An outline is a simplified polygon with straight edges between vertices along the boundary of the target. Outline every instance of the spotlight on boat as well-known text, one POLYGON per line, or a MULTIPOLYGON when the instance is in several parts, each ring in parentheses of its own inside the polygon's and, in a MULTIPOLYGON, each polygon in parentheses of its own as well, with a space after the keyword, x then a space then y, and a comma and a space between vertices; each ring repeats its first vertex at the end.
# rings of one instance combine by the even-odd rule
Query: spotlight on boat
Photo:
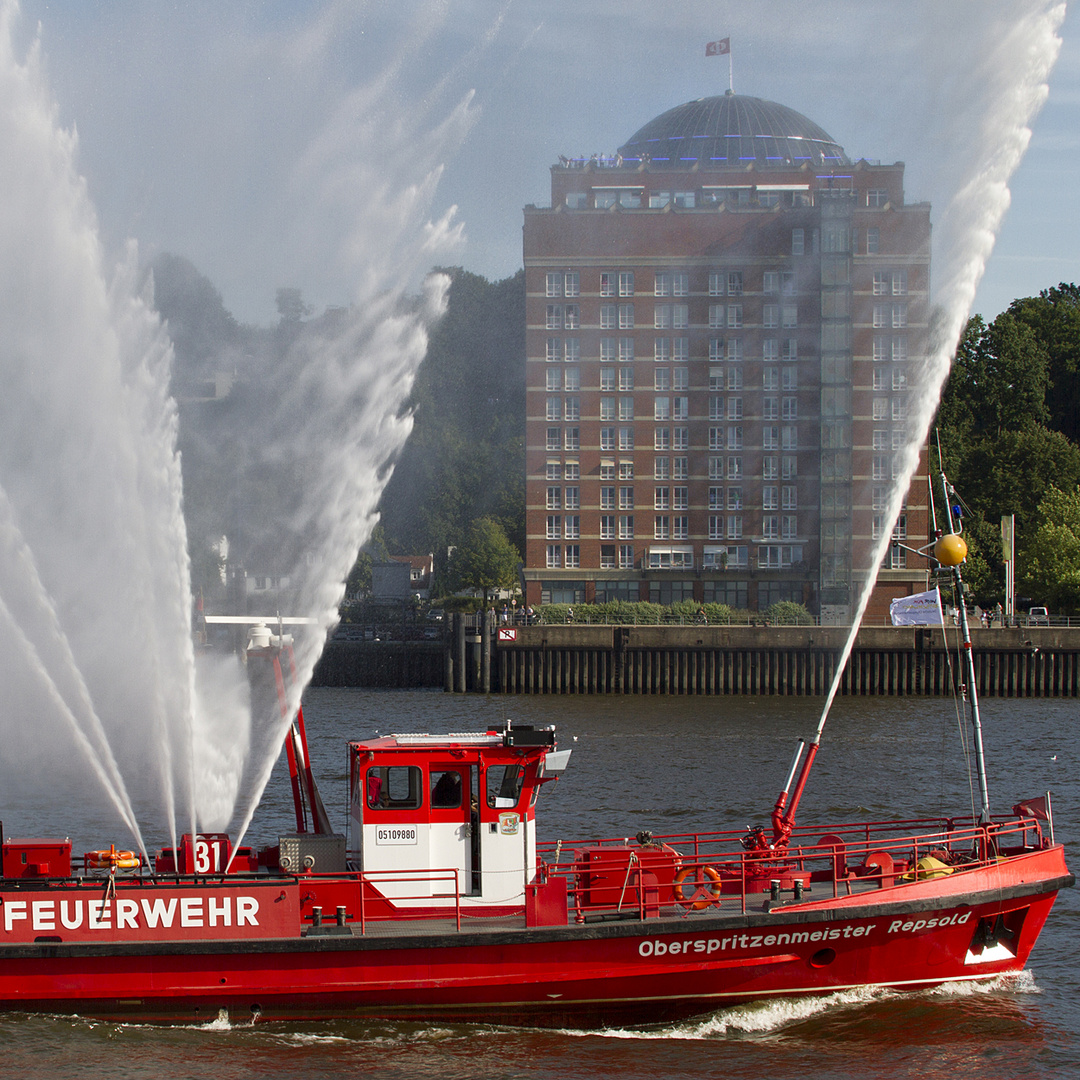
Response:
POLYGON ((960 565, 966 557, 968 552, 967 544, 959 534, 949 533, 938 538, 933 547, 934 556, 942 566, 953 567, 960 565))

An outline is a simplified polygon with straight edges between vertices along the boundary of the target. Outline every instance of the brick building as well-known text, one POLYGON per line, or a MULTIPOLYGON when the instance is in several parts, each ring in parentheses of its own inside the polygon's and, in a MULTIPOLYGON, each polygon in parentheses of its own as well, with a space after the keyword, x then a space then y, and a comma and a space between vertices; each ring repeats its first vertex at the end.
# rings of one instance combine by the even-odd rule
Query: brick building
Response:
MULTIPOLYGON (((612 158, 562 159, 551 169, 551 207, 525 207, 524 224, 527 338, 527 507, 526 592, 529 603, 693 599, 761 611, 777 600, 797 600, 831 623, 848 620, 875 536, 894 525, 882 513, 907 418, 907 378, 925 350, 929 309, 930 207, 904 203, 904 166, 854 161, 821 128, 794 110, 760 99, 730 93, 681 105, 647 123, 612 158)), ((927 542, 926 478, 914 482, 867 617, 882 619, 890 598, 926 588, 925 566, 903 548, 927 542)))

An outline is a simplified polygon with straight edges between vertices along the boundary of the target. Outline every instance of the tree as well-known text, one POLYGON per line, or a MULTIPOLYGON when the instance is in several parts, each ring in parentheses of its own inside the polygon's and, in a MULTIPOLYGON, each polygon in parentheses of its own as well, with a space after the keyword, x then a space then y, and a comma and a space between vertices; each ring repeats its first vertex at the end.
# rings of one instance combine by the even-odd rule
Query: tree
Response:
POLYGON ((475 589, 482 591, 484 608, 488 607, 489 595, 494 591, 513 588, 518 580, 520 556, 501 525, 489 518, 479 518, 471 525, 463 540, 455 549, 449 564, 449 576, 453 589, 475 589))
POLYGON ((1046 353, 1048 364, 1050 425, 1075 441, 1080 440, 1080 286, 1062 283, 1055 287, 1044 290, 1038 296, 1014 300, 1008 309, 1008 314, 1029 327, 1046 353))
POLYGON ((1051 485, 1039 505, 1039 524, 1027 547, 1021 569, 1024 586, 1036 597, 1054 610, 1071 614, 1080 609, 1080 486, 1063 491, 1051 485))

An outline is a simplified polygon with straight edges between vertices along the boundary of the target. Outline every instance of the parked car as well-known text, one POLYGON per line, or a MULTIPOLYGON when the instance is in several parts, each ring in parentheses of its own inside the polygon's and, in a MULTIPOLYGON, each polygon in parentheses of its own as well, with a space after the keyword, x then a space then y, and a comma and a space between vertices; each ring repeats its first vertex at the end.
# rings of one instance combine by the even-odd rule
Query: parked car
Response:
POLYGON ((1045 607, 1033 607, 1029 609, 1028 620, 1028 626, 1049 626, 1049 620, 1048 609, 1045 607))
POLYGON ((431 608, 428 612, 426 617, 428 621, 435 622, 443 622, 445 619, 445 611, 441 608, 431 608))

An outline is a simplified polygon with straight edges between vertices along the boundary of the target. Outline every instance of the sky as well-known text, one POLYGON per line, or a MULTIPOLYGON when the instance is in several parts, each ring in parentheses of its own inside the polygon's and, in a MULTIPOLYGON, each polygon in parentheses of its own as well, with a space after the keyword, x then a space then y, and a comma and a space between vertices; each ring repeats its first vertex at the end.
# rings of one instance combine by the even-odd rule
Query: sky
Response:
MULTIPOLYGON (((0 0, 15 24, 17 49, 41 48, 60 124, 78 134, 78 163, 98 212, 103 246, 114 254, 132 237, 146 259, 163 250, 186 257, 219 288, 226 306, 241 322, 275 323, 277 288, 299 288, 312 311, 349 303, 384 275, 457 265, 494 281, 521 268, 522 207, 550 205, 550 167, 560 156, 612 152, 650 119, 676 105, 729 88, 728 58, 705 57, 705 43, 729 36, 734 89, 796 108, 820 125, 855 158, 906 163, 907 199, 932 202, 935 221, 954 192, 974 133, 998 116, 1000 87, 976 69, 1016 20, 1054 6, 1052 0, 778 0, 734 3, 723 0, 563 0, 236 0, 232 3, 152 0, 21 0, 0 0), (394 265, 393 250, 405 219, 418 223, 424 241, 404 266, 394 265)), ((1015 298, 1080 277, 1080 200, 1074 195, 1080 160, 1080 19, 1074 4, 1060 25, 1061 51, 1028 150, 1011 183, 1012 201, 973 308, 991 319, 1015 298)), ((1032 61, 1019 47, 995 72, 1003 81, 1032 61)))

